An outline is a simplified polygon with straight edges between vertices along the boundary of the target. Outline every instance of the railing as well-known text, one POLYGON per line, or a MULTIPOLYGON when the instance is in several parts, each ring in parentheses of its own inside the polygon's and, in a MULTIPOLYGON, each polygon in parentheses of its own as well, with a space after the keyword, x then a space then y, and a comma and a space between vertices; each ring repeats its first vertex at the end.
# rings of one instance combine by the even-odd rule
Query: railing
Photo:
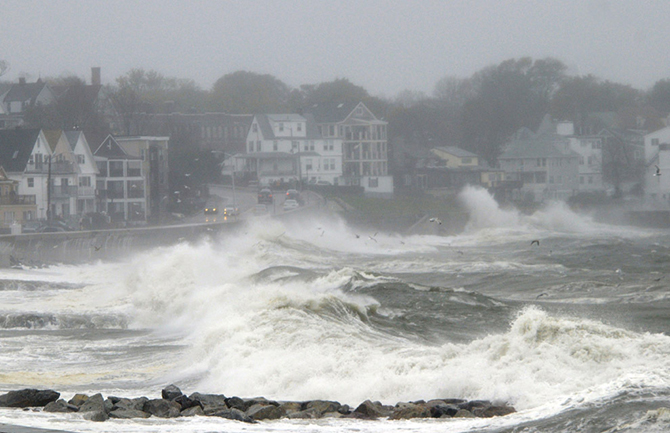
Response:
POLYGON ((0 205, 36 205, 36 195, 9 195, 7 196, 0 196, 0 205))
POLYGON ((89 187, 79 186, 78 189, 78 196, 81 197, 88 197, 92 198, 96 196, 96 192, 94 187, 89 187))
MULTIPOLYGON (((75 172, 74 164, 69 161, 61 161, 57 162, 55 161, 51 163, 51 174, 70 174, 75 172)), ((40 164, 28 163, 26 167, 26 173, 35 173, 48 174, 49 170, 49 165, 48 161, 40 164)))
POLYGON ((293 170, 269 170, 265 171, 259 172, 259 176, 293 176, 297 175, 297 171, 293 170))
POLYGON ((52 185, 51 192, 51 197, 55 199, 62 198, 76 197, 77 195, 78 187, 73 185, 61 186, 52 185))

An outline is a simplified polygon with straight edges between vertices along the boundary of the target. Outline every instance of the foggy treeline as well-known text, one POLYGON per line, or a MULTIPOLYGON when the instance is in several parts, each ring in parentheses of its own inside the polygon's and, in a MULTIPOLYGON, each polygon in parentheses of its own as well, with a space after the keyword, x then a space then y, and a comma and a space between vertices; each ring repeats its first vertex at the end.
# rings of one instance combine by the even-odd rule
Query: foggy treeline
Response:
MULTIPOLYGON (((400 139, 418 146, 457 146, 474 152, 493 165, 507 139, 522 126, 535 130, 546 113, 556 119, 574 121, 576 125, 590 112, 616 112, 624 127, 635 128, 640 115, 646 119, 645 129, 652 130, 663 126, 663 120, 670 111, 670 79, 659 80, 649 89, 638 89, 591 75, 583 76, 568 75, 565 63, 553 58, 534 59, 526 57, 506 61, 485 68, 466 78, 446 76, 437 82, 431 94, 407 90, 392 98, 370 95, 367 90, 343 77, 329 82, 305 84, 293 89, 273 75, 239 71, 224 75, 207 91, 190 79, 167 77, 153 70, 133 69, 102 90, 103 104, 86 107, 76 101, 61 99, 52 107, 36 107, 25 117, 29 124, 37 127, 70 129, 75 127, 103 135, 108 132, 123 134, 143 134, 140 117, 153 113, 179 112, 184 113, 223 112, 232 114, 279 113, 300 113, 321 102, 363 101, 376 115, 389 122, 389 141, 400 139), (115 114, 120 131, 104 131, 108 127, 104 120, 111 111, 115 114)), ((79 77, 46 78, 53 85, 81 86, 83 95, 86 82, 79 77)))

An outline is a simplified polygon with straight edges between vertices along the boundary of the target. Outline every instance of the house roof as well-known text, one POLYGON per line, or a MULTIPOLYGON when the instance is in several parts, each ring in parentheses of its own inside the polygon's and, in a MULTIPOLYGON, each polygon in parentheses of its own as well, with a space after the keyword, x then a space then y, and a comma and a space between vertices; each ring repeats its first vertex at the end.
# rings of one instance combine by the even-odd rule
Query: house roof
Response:
POLYGON ((569 139, 554 132, 545 121, 538 129, 538 133, 534 133, 527 128, 520 128, 511 140, 507 144, 505 149, 499 159, 546 158, 559 157, 579 157, 577 153, 569 148, 569 139))
POLYGON ((312 114, 317 123, 337 123, 345 120, 360 102, 329 102, 319 103, 307 108, 305 112, 312 114))
POLYGON ((468 151, 455 146, 446 146, 442 147, 435 147, 435 149, 442 151, 461 158, 468 157, 477 157, 478 155, 468 151))
POLYGON ((99 157, 103 157, 109 159, 125 159, 129 160, 140 159, 142 158, 132 156, 127 154, 125 150, 119 145, 112 135, 108 135, 108 137, 101 143, 99 147, 95 150, 94 155, 99 157))
POLYGON ((40 133, 40 129, 8 129, 6 130, 0 130, 0 164, 8 172, 24 172, 31 155, 40 133))
POLYGON ((62 134, 62 130, 43 130, 43 133, 52 152, 55 151, 57 145, 60 138, 62 134))
POLYGON ((4 98, 4 102, 7 103, 16 101, 21 102, 30 101, 31 104, 35 102, 37 97, 47 84, 39 79, 34 83, 26 83, 22 82, 13 84, 7 93, 4 98))
POLYGON ((269 140, 279 139, 288 140, 310 140, 321 139, 322 137, 318 130, 314 117, 310 114, 303 115, 293 114, 257 114, 256 118, 262 133, 264 139, 269 140), (270 122, 292 122, 303 121, 304 119, 306 126, 305 137, 288 137, 284 136, 280 137, 276 137, 270 122))

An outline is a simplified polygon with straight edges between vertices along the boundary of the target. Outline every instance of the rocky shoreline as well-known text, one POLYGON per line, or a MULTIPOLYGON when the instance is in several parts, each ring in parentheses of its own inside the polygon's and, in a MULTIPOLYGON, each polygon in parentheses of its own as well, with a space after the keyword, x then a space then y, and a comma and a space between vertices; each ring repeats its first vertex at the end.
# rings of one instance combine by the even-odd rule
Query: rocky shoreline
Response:
POLYGON ((157 417, 170 418, 189 416, 215 416, 250 423, 254 423, 265 420, 288 419, 344 418, 367 419, 389 419, 393 420, 417 418, 460 418, 504 416, 516 411, 513 407, 506 405, 495 405, 485 400, 437 399, 426 401, 400 402, 392 406, 366 400, 355 408, 333 401, 321 400, 299 401, 274 401, 262 397, 254 398, 227 397, 220 394, 204 394, 196 392, 187 397, 176 385, 169 385, 161 391, 161 398, 151 399, 146 397, 128 398, 110 396, 105 399, 100 393, 90 396, 78 393, 68 401, 60 398, 60 393, 51 390, 24 389, 0 395, 0 407, 31 408, 42 408, 43 412, 81 413, 84 419, 95 421, 105 421, 112 417, 125 419, 157 417))

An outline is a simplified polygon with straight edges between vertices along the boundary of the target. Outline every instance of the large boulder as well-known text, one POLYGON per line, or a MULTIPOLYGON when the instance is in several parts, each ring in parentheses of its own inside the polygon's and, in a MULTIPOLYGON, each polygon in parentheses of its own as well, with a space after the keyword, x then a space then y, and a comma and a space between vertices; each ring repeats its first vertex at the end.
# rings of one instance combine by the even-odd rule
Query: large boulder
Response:
POLYGON ((224 418, 234 420, 250 423, 257 423, 254 419, 247 415, 243 412, 234 408, 226 409, 216 412, 208 414, 211 416, 215 416, 224 418))
POLYGON ((70 404, 74 405, 78 407, 81 407, 88 398, 89 398, 88 395, 82 394, 76 394, 67 402, 70 404))
POLYGON ((180 416, 181 408, 179 404, 172 401, 167 400, 163 399, 152 399, 154 400, 149 400, 144 404, 143 411, 160 418, 174 418, 180 416))
POLYGON ((203 394, 196 392, 187 397, 193 402, 193 405, 198 405, 203 408, 204 413, 208 415, 215 412, 230 408, 226 403, 227 399, 223 394, 203 394))
POLYGON ((131 409, 121 407, 111 411, 109 414, 109 418, 127 419, 140 418, 148 418, 152 415, 141 410, 131 409))
POLYGON ((424 418, 432 416, 431 415, 430 409, 424 404, 404 403, 398 405, 393 411, 389 418, 393 420, 403 419, 420 418, 424 418))
POLYGON ((204 416, 205 414, 202 408, 198 405, 185 409, 181 411, 180 416, 184 417, 195 416, 204 416))
POLYGON ((279 419, 286 416, 286 412, 283 408, 270 404, 266 405, 260 404, 255 404, 247 410, 246 414, 256 420, 279 419))
POLYGON ((64 399, 59 399, 49 403, 44 407, 43 411, 45 412, 66 413, 71 412, 75 412, 79 411, 79 407, 68 403, 64 399))
POLYGON ((150 400, 146 397, 141 397, 132 399, 126 398, 121 398, 117 400, 112 409, 113 410, 120 409, 124 409, 141 411, 144 409, 144 405, 150 400))
POLYGON ((94 395, 89 397, 80 407, 79 411, 83 413, 88 412, 100 412, 98 411, 106 412, 104 399, 100 393, 94 395))
POLYGON ((60 393, 50 390, 24 389, 25 390, 12 391, 0 396, 0 407, 18 407, 22 408, 31 407, 41 407, 45 406, 49 403, 58 400, 60 393))
POLYGON ((371 419, 375 419, 381 417, 386 417, 390 415, 390 412, 386 410, 380 403, 374 403, 369 400, 366 400, 357 407, 353 412, 352 416, 356 418, 371 419))
POLYGON ((162 398, 166 400, 174 400, 184 394, 181 391, 176 385, 172 384, 162 390, 162 398))
POLYGON ((313 409, 320 415, 318 416, 322 416, 326 413, 331 412, 338 412, 342 406, 339 402, 333 401, 315 400, 311 400, 304 404, 304 410, 313 409))

